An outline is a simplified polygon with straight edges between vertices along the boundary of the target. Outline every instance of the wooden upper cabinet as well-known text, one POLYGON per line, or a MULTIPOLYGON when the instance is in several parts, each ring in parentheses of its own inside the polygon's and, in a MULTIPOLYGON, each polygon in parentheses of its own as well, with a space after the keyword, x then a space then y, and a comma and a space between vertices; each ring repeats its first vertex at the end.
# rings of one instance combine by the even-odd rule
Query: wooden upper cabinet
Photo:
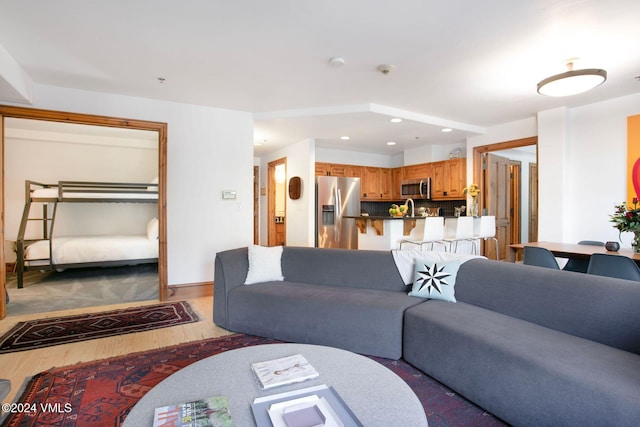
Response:
POLYGON ((380 180, 379 186, 381 195, 380 196, 382 200, 392 200, 392 176, 391 169, 387 168, 379 168, 380 180))
POLYGON ((403 178, 404 173, 404 169, 405 168, 401 167, 391 169, 391 199, 396 201, 402 199, 401 190, 401 186, 403 178))
POLYGON ((418 164, 406 166, 404 168, 404 179, 421 179, 425 178, 432 177, 432 163, 424 163, 422 164, 418 164))
POLYGON ((362 178, 362 171, 363 167, 359 166, 350 165, 346 165, 345 170, 345 176, 350 177, 358 177, 362 178))
POLYGON ((441 199, 464 199, 462 192, 466 182, 466 158, 462 158, 432 163, 432 199, 436 200, 441 199))
POLYGON ((322 176, 329 175, 330 169, 330 165, 331 164, 327 163, 316 162, 315 165, 315 176, 322 176))
POLYGON ((347 165, 331 164, 330 165, 329 170, 329 174, 332 176, 343 177, 347 176, 346 171, 347 165))
POLYGON ((381 175, 380 168, 374 167, 362 167, 361 188, 361 200, 382 200, 381 185, 381 175))

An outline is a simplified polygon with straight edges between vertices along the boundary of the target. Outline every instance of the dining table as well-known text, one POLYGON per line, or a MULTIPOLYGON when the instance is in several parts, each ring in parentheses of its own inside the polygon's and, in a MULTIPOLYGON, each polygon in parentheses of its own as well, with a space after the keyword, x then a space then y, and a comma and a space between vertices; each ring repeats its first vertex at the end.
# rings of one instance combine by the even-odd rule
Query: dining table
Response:
POLYGON ((632 249, 622 248, 617 251, 609 251, 603 246, 578 244, 555 242, 535 242, 512 244, 509 247, 509 261, 515 262, 517 258, 517 254, 522 252, 525 246, 541 247, 549 250, 554 256, 563 258, 576 259, 589 259, 592 254, 608 254, 621 256, 625 256, 633 260, 640 265, 640 254, 636 254, 632 249))

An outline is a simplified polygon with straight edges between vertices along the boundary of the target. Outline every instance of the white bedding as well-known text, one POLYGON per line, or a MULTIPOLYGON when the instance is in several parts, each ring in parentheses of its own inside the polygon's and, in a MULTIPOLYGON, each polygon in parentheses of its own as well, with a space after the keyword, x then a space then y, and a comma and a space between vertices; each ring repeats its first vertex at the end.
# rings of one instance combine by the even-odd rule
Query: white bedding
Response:
MULTIPOLYGON (((67 264, 127 260, 158 258, 158 240, 149 240, 146 235, 110 235, 102 236, 57 237, 53 239, 53 264, 67 264)), ((49 258, 49 241, 40 241, 28 246, 25 252, 25 260, 49 258)), ((47 261, 30 261, 27 265, 39 265, 48 264, 47 261)))
MULTIPOLYGON (((69 198, 100 199, 143 199, 156 200, 159 195, 155 192, 118 193, 86 192, 63 192, 63 198, 69 198)), ((53 199, 58 198, 58 188, 42 188, 31 191, 31 198, 42 198, 53 199)))

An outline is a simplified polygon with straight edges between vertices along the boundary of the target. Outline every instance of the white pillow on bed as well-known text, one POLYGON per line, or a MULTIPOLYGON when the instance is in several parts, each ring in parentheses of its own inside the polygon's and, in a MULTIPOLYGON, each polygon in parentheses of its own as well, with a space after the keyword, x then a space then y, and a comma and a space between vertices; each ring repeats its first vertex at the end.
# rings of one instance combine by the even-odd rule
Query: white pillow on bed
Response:
POLYGON ((147 236, 149 240, 154 240, 158 239, 159 231, 159 223, 158 219, 154 217, 148 223, 146 229, 147 236))
POLYGON ((248 247, 249 270, 244 284, 246 285, 263 282, 274 281, 281 281, 285 279, 282 274, 281 259, 283 248, 282 246, 267 247, 254 245, 248 247))

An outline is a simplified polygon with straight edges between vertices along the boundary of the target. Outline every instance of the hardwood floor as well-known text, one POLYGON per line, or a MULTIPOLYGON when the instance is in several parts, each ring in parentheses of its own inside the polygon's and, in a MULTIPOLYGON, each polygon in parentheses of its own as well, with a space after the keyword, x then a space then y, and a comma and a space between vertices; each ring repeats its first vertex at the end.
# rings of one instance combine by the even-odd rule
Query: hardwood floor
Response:
MULTIPOLYGON (((59 367, 168 346, 172 345, 230 334, 231 333, 214 325, 212 318, 213 297, 208 295, 187 299, 202 320, 195 323, 100 339, 91 340, 41 349, 5 354, 0 354, 0 378, 11 380, 11 392, 2 402, 12 402, 21 388, 25 380, 38 373, 54 367, 59 367)), ((62 311, 47 313, 8 317, 0 321, 0 335, 4 334, 19 321, 86 313, 105 311, 115 309, 159 303, 155 301, 140 302, 62 311)))

